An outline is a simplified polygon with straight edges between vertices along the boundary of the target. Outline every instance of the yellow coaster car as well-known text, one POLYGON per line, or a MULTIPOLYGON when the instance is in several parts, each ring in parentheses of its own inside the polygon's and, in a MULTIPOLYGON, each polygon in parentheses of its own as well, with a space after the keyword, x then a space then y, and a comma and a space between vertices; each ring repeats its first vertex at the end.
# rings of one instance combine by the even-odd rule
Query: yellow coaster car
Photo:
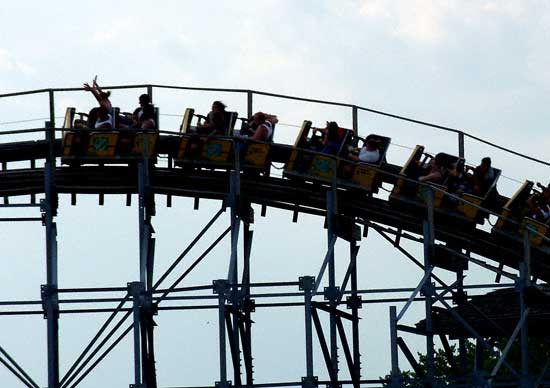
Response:
POLYGON ((520 241, 527 229, 530 243, 535 246, 540 246, 544 241, 544 236, 548 235, 549 227, 548 222, 542 222, 534 218, 532 206, 533 199, 542 194, 541 192, 536 190, 533 182, 526 180, 508 201, 503 208, 500 216, 496 224, 493 229, 494 232, 513 236, 520 241))
POLYGON ((294 145, 295 149, 291 153, 290 157, 284 167, 283 176, 288 177, 299 177, 311 180, 329 183, 336 182, 337 174, 340 163, 339 157, 346 151, 350 143, 352 131, 344 128, 338 128, 339 143, 334 150, 334 154, 322 153, 322 135, 318 134, 318 129, 315 129, 310 137, 308 136, 312 128, 312 122, 305 120, 302 125, 294 145))
POLYGON ((130 160, 140 160, 146 157, 154 160, 159 135, 156 131, 150 132, 144 132, 132 129, 102 130, 94 129, 94 130, 83 127, 75 128, 74 125, 75 108, 68 108, 65 117, 63 129, 62 152, 62 163, 68 164, 97 163, 126 163, 130 160))
POLYGON ((177 166, 201 166, 215 168, 228 168, 234 165, 233 139, 229 136, 232 136, 234 126, 237 116, 236 112, 227 112, 228 116, 227 121, 229 124, 226 129, 225 136, 212 136, 196 133, 197 127, 192 127, 191 122, 195 116, 194 109, 187 107, 180 128, 180 136, 176 153, 174 156, 174 161, 177 166))
POLYGON ((377 192, 382 183, 379 171, 386 162, 386 154, 391 142, 391 138, 375 134, 370 134, 365 139, 358 137, 353 137, 351 149, 348 152, 348 159, 353 159, 349 161, 341 161, 338 175, 339 177, 339 184, 348 187, 358 188, 373 193, 377 192), (363 149, 367 143, 372 146, 372 150, 375 151, 375 157, 367 161, 361 160, 363 149))

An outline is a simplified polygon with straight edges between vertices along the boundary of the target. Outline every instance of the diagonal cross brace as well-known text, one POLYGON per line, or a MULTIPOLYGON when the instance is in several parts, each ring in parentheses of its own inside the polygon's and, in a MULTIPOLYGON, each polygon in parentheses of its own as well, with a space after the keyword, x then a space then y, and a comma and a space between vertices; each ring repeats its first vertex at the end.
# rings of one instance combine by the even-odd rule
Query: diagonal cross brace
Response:
MULTIPOLYGON (((468 322, 461 317, 444 299, 437 294, 435 294, 435 298, 437 298, 440 303, 442 303, 452 316, 456 320, 463 325, 466 330, 472 334, 475 338, 479 340, 484 347, 493 355, 500 356, 497 352, 495 352, 491 346, 468 324, 468 322)), ((517 376, 518 374, 510 365, 503 360, 502 362, 505 367, 512 373, 517 376)))
POLYGON ((339 385, 337 373, 333 368, 331 358, 325 337, 319 317, 316 308, 312 308, 311 313, 321 348, 329 375, 331 383, 331 388, 337 388, 339 385))
POLYGON ((312 295, 316 295, 323 276, 329 261, 335 245, 337 238, 334 234, 329 243, 326 255, 325 256, 315 283, 312 293, 312 295))
POLYGON ((403 317, 405 313, 408 309, 415 298, 421 290, 425 283, 429 278, 434 268, 433 266, 430 266, 419 283, 418 285, 410 296, 405 304, 402 309, 397 316, 396 321, 398 321, 403 317))
POLYGON ((26 386, 30 388, 40 388, 35 382, 17 363, 0 345, 0 352, 6 359, 6 360, 0 355, 0 362, 18 378, 26 386), (12 365, 9 364, 10 361, 12 365))
POLYGON ((343 297, 353 270, 356 265, 356 258, 358 254, 360 247, 360 246, 356 245, 358 246, 353 247, 351 254, 351 259, 349 264, 340 289, 341 291, 337 299, 337 302, 341 302, 341 301, 343 297))
POLYGON ((311 302, 312 306, 316 308, 335 315, 335 316, 340 317, 346 319, 350 321, 356 321, 360 319, 361 318, 356 318, 351 314, 337 309, 319 302, 311 302))
POLYGON ((528 307, 518 322, 512 334, 503 350, 501 355, 493 369, 490 375, 490 379, 494 378, 498 372, 508 353, 511 348, 527 317, 529 312, 528 307))
POLYGON ((352 380, 353 388, 360 388, 359 380, 359 376, 357 374, 354 362, 346 336, 342 320, 338 315, 336 321, 338 331, 348 367, 350 375, 352 380))

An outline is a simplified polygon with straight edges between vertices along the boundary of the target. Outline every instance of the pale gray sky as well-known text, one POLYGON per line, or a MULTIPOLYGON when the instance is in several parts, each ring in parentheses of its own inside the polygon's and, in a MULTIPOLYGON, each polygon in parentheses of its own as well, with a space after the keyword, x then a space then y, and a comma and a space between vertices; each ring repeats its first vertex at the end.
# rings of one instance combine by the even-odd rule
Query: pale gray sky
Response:
MULTIPOLYGON (((550 138, 548 134, 550 78, 550 3, 546 1, 395 1, 361 0, 317 1, 130 1, 46 2, 25 0, 0 4, 0 93, 49 87, 75 87, 97 75, 102 85, 145 83, 213 87, 246 88, 352 103, 463 129, 475 135, 547 160, 550 138)), ((105 207, 97 207, 97 197, 79 198, 79 207, 74 207, 62 196, 59 217, 60 287, 122 285, 137 278, 137 208, 124 208, 124 197, 107 197, 105 207)), ((215 312, 163 312, 158 319, 158 364, 159 386, 210 385, 218 378, 215 312)), ((257 234, 253 252, 254 280, 296 280, 299 275, 317 275, 326 242, 321 220, 305 216, 293 225, 289 213, 270 209, 266 219, 258 217, 254 228, 257 234)), ((255 314, 254 344, 257 382, 295 380, 305 374, 302 309, 262 311, 255 314)), ((0 225, 0 254, 6 269, 0 277, 0 300, 37 299, 44 279, 44 231, 40 225, 0 225)), ((173 209, 166 209, 160 197, 154 223, 157 231, 157 273, 163 271, 220 205, 205 201, 197 213, 189 200, 175 200, 173 209)), ((0 343, 42 384, 46 381, 45 323, 40 316, 0 318, 0 343)), ((373 233, 362 245, 359 261, 361 288, 416 285, 422 275, 373 233)), ((363 361, 367 378, 375 378, 389 371, 387 306, 372 305, 361 310, 363 361)), ((360 114, 360 132, 389 135, 397 145, 425 144, 432 151, 456 149, 456 137, 364 113, 360 114)), ((349 127, 352 118, 348 110, 256 98, 255 108, 279 114, 282 124, 298 125, 304 118, 320 123, 332 118, 349 127)), ((69 366, 106 317, 70 315, 61 318, 61 348, 62 372, 69 366)), ((472 163, 489 154, 507 177, 547 181, 548 169, 467 141, 466 156, 472 163)), ((127 386, 131 381, 131 344, 127 339, 81 386, 127 386)), ((0 130, 17 127, 3 122, 46 117, 48 109, 45 97, 25 97, 0 101, 0 130)), ((180 113, 189 105, 205 112, 216 94, 156 92, 154 98, 162 113, 180 113)), ((185 284, 207 284, 227 273, 227 242, 185 284)), ((57 97, 59 116, 69 104, 88 111, 95 103, 90 95, 64 92, 57 97)), ((112 102, 126 110, 135 106, 137 93, 113 91, 112 102)), ((224 94, 220 97, 233 109, 245 112, 245 98, 224 94)), ((276 139, 290 144, 296 130, 294 126, 280 125, 276 139)), ((395 145, 388 155, 391 162, 401 163, 409 151, 395 145)), ((492 280, 493 276, 477 269, 468 274, 468 282, 492 280)), ((7 371, 0 369, 2 386, 20 386, 7 371)), ((160 124, 167 129, 176 128, 178 118, 163 116, 160 124)), ((509 195, 519 184, 503 179, 500 191, 509 195)), ((316 373, 325 377, 319 348, 315 355, 316 373)), ((422 307, 417 306, 406 321, 411 324, 419 320, 422 307)), ((420 349, 421 339, 410 337, 413 347, 420 349)), ((345 258, 344 244, 338 247, 338 257, 345 258)), ((226 216, 217 229, 222 231, 228 221, 226 216)), ((23 124, 28 127, 41 126, 40 121, 23 124)), ((340 260, 338 270, 345 271, 345 262, 340 260)), ((1 210, 2 215, 23 213, 1 210)), ((419 246, 409 246, 419 254, 419 246)))

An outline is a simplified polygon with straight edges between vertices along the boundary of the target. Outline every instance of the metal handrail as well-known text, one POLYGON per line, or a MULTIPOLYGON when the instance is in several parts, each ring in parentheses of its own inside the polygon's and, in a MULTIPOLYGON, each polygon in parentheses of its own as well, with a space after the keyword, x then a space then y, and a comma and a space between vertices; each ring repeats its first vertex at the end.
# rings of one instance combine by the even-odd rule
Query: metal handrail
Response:
MULTIPOLYGON (((259 95, 279 98, 291 100, 351 108, 355 110, 359 110, 425 126, 444 131, 454 133, 459 135, 459 154, 463 149, 463 138, 466 137, 489 146, 511 154, 546 166, 550 166, 550 162, 522 153, 513 150, 490 141, 471 134, 465 131, 458 129, 412 118, 353 104, 294 96, 251 89, 229 88, 211 88, 169 85, 151 84, 137 84, 135 85, 126 85, 104 86, 103 89, 129 89, 146 88, 150 89, 154 88, 163 89, 202 91, 213 92, 242 93, 259 95)), ((30 90, 18 92, 0 94, 0 98, 19 96, 43 93, 47 93, 51 94, 57 92, 83 91, 82 87, 76 88, 54 88, 30 90)))

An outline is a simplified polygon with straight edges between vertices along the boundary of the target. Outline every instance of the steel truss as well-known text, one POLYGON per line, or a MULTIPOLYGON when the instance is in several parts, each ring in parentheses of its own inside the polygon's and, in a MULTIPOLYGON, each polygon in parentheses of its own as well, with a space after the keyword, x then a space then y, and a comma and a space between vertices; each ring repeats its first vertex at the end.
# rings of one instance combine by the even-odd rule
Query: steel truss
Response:
MULTIPOLYGON (((45 197, 38 205, 34 194, 28 204, 10 204, 6 197, 2 207, 40 207, 41 218, 5 218, 0 221, 41 221, 45 229, 47 283, 41 286, 41 300, 15 302, 11 305, 41 305, 41 309, 4 312, 0 314, 41 314, 46 319, 48 374, 48 388, 72 388, 78 386, 128 334, 133 333, 134 380, 129 386, 135 388, 157 388, 154 329, 154 316, 164 310, 206 308, 218 311, 219 362, 219 377, 212 380, 212 387, 274 387, 299 386, 310 388, 325 384, 332 388, 344 386, 382 386, 401 387, 405 384, 400 369, 400 351, 419 377, 421 386, 436 387, 438 383, 434 374, 434 338, 431 307, 436 303, 444 307, 476 342, 477 362, 479 366, 484 351, 498 355, 498 363, 487 375, 476 369, 473 375, 466 375, 466 338, 459 338, 459 360, 455 360, 446 337, 440 335, 440 341, 447 355, 449 363, 460 380, 459 386, 496 386, 505 380, 498 372, 505 367, 513 377, 505 382, 525 388, 538 387, 546 377, 529 374, 528 331, 529 310, 526 306, 525 292, 533 280, 530 273, 530 247, 527 231, 524 238, 524 255, 518 275, 490 265, 465 253, 457 246, 441 246, 435 242, 434 227, 433 192, 429 192, 422 237, 418 237, 362 219, 342 216, 338 211, 338 194, 335 183, 326 194, 326 209, 327 249, 316 276, 304 275, 295 281, 271 283, 252 283, 251 278, 251 262, 254 215, 250 202, 240 192, 239 145, 234 146, 236 165, 230 173, 230 184, 221 208, 158 279, 154 277, 155 243, 153 221, 155 214, 155 195, 150 184, 150 171, 154 167, 146 157, 137 165, 139 244, 139 280, 129 282, 125 287, 62 289, 58 287, 57 238, 56 218, 58 199, 56 179, 54 96, 50 89, 50 121, 46 123, 46 138, 49 143, 49 153, 44 167, 45 197), (456 281, 448 285, 433 273, 438 249, 444 249, 463 259, 514 281, 520 304, 520 317, 513 332, 500 331, 509 337, 504 349, 497 350, 480 335, 448 302, 458 306, 469 304, 465 289, 509 287, 497 284, 465 286, 463 270, 456 270, 456 281), (292 381, 259 383, 255 382, 252 333, 255 309, 281 306, 303 306, 306 356, 304 362, 304 375, 292 381), (359 290, 357 261, 362 235, 366 236, 369 230, 374 230, 423 271, 423 276, 416 288, 372 290, 359 290), (363 379, 359 334, 360 310, 368 303, 403 303, 400 312, 395 305, 389 306, 391 373, 388 379, 363 379), (61 376, 59 368, 59 314, 83 314, 96 312, 111 313, 68 370, 61 376), (230 247, 227 278, 214 280, 212 284, 189 287, 179 287, 182 282, 211 252, 226 237, 230 237, 230 247), (160 287, 167 278, 228 209, 231 223, 188 267, 171 285, 160 287), (421 335, 426 338, 426 372, 422 369, 399 332, 421 335), (119 295, 108 298, 84 298, 76 301, 93 304, 94 308, 60 309, 60 305, 68 302, 59 297, 63 294, 109 292, 119 295), (425 307, 425 330, 398 324, 414 302, 423 302, 425 307), (339 238, 349 244, 349 263, 343 279, 338 284, 335 269, 335 245, 339 238), (319 342, 326 371, 328 381, 321 381, 316 374, 313 361, 315 340, 319 342), (516 371, 506 361, 506 356, 518 337, 521 350, 521 370, 516 371), (399 244, 402 238, 423 243, 423 257, 418 259, 399 244), (409 298, 379 298, 363 299, 364 295, 408 292, 409 298), (161 302, 168 301, 197 301, 203 304, 162 306, 161 302), (100 308, 101 303, 118 301, 116 308, 100 308), (278 297, 295 297, 294 302, 278 302, 278 297), (239 260, 239 240, 242 234, 243 245, 242 260, 239 260), (298 287, 292 292, 274 291, 281 287, 298 287), (269 288, 272 292, 265 295, 254 291, 261 288, 269 288), (342 379, 342 365, 347 369, 350 379, 342 379), (228 355, 234 375, 228 376, 228 355), (185 294, 198 291, 212 293, 203 295, 185 294), (270 302, 258 303, 259 298, 268 298, 270 302), (351 339, 346 332, 346 325, 351 327, 351 339), (328 317, 328 325, 323 325, 322 316, 328 317), (320 289, 326 277, 328 286, 320 289), (345 362, 340 361, 342 351, 345 362)), ((39 384, 0 346, 0 362, 27 387, 38 388, 39 384)), ((460 155, 464 154, 464 133, 458 132, 460 155)), ((247 97, 249 117, 252 113, 252 92, 248 90, 247 97)), ((352 106, 353 126, 357 130, 357 106, 352 106)), ((550 363, 545 362, 544 372, 550 363)))

